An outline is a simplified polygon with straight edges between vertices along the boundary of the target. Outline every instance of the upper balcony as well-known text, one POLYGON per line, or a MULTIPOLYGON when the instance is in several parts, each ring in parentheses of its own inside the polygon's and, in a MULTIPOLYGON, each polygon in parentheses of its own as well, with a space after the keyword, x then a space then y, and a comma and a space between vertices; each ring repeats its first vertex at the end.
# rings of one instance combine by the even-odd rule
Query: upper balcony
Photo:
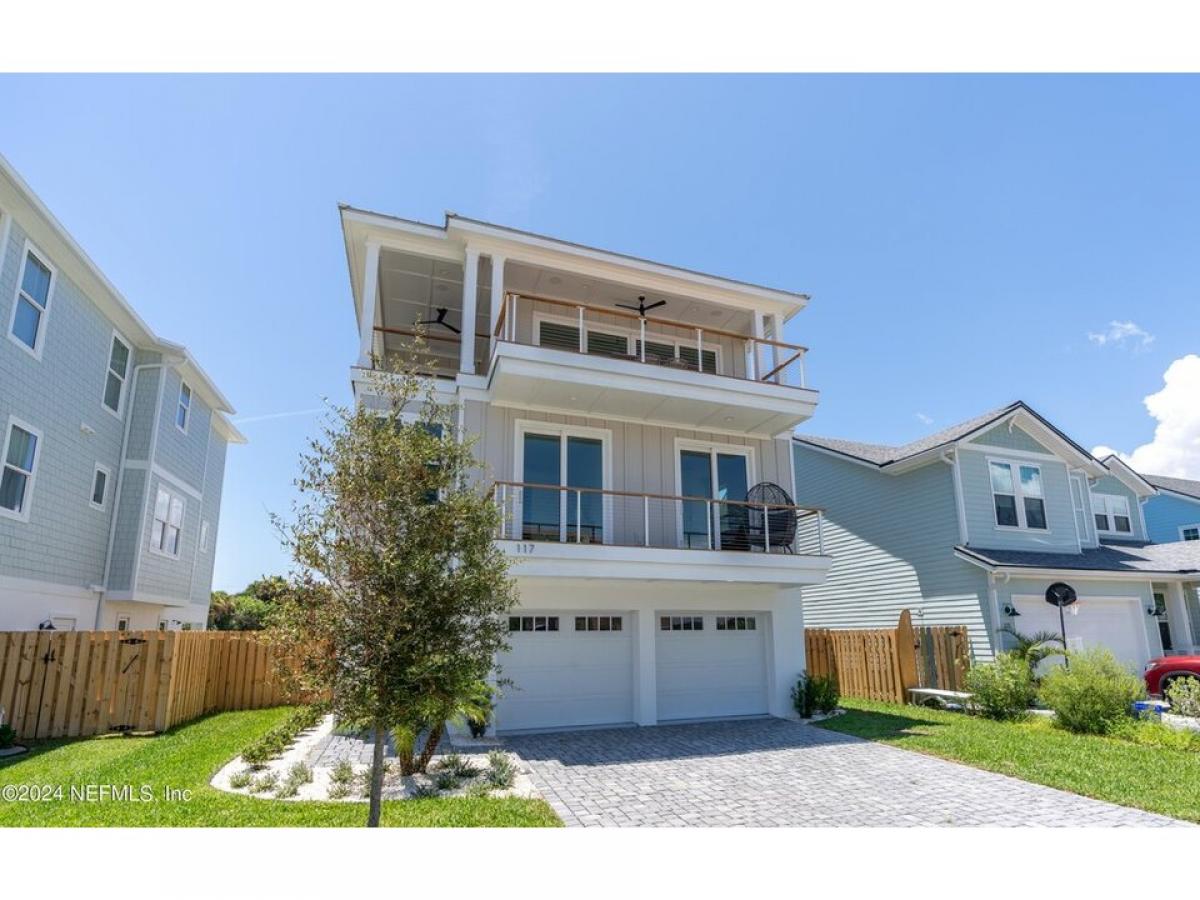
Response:
POLYGON ((443 228, 344 209, 348 253, 360 330, 359 365, 409 351, 418 332, 424 335, 429 371, 486 394, 495 403, 569 414, 764 437, 786 434, 814 413, 819 393, 808 387, 804 370, 806 348, 782 340, 784 322, 806 305, 807 296, 721 278, 449 215, 443 228))

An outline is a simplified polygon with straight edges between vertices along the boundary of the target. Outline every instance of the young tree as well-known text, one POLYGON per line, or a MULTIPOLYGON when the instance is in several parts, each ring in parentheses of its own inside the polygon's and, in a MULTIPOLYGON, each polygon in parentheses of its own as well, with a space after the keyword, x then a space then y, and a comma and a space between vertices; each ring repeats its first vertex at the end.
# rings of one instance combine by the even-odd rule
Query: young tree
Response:
POLYGON ((278 633, 297 661, 302 688, 328 695, 338 720, 374 729, 368 826, 379 824, 385 736, 395 729, 407 769, 423 771, 440 739, 446 719, 462 712, 476 712, 497 652, 507 646, 504 613, 516 603, 506 557, 493 543, 500 515, 493 502, 467 475, 476 468, 471 441, 456 435, 456 408, 436 401, 429 379, 419 377, 413 363, 376 377, 374 390, 383 403, 373 407, 335 408, 322 434, 302 457, 298 485, 302 496, 291 523, 279 523, 298 568, 280 608, 278 633), (421 732, 427 736, 419 753, 413 744, 421 732))

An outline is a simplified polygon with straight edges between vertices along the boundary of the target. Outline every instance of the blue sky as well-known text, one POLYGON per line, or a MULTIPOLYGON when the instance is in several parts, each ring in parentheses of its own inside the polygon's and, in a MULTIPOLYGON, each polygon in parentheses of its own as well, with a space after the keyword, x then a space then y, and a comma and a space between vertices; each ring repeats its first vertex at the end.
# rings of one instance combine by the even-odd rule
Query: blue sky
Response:
MULTIPOLYGON (((295 462, 325 397, 345 402, 356 342, 337 201, 440 223, 445 210, 812 295, 811 306, 789 324, 785 338, 811 346, 809 380, 823 392, 810 432, 899 444, 1020 397, 1085 444, 1131 449, 1160 440, 1142 399, 1160 390, 1170 364, 1200 350, 1200 216, 1200 81, 1183 77, 568 77, 0 76, 0 148, 158 333, 186 343, 236 406, 249 444, 230 452, 214 587, 230 589, 287 566, 266 514, 289 511, 295 462)), ((1200 380, 1175 382, 1190 407, 1200 380)), ((1199 435, 1194 416, 1181 426, 1189 441, 1199 435)))

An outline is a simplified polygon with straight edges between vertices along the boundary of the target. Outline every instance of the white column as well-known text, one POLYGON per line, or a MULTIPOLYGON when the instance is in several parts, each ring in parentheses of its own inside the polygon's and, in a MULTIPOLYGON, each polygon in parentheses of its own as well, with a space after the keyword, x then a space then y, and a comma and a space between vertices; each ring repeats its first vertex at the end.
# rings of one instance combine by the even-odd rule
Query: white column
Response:
POLYGON ((496 340, 496 331, 500 314, 504 301, 504 277, 506 258, 502 255, 492 254, 491 258, 492 266, 492 276, 489 311, 489 358, 494 351, 496 340))
POLYGON ((637 630, 635 648, 635 704, 634 715, 637 724, 645 726, 657 724, 656 647, 656 617, 654 609, 640 609, 634 615, 637 630))
MULTIPOLYGON (((752 345, 750 379, 757 381, 763 372, 760 345, 755 341, 752 345)), ((764 338, 764 318, 762 313, 756 310, 751 312, 752 320, 752 337, 759 339, 764 338)))
POLYGON ((479 251, 467 246, 464 269, 462 316, 461 324, 460 367, 461 372, 473 374, 475 370, 475 339, 479 251))
POLYGON ((1172 582, 1168 584, 1167 603, 1168 625, 1176 652, 1187 652, 1189 647, 1195 652, 1190 620, 1185 599, 1183 586, 1181 582, 1172 582))
MULTIPOLYGON (((778 314, 772 314, 770 318, 771 326, 771 339, 777 342, 781 340, 782 331, 780 318, 778 314)), ((773 370, 777 368, 780 362, 780 348, 776 346, 772 346, 770 356, 771 362, 769 367, 773 370)), ((773 379, 781 383, 784 381, 782 372, 777 372, 773 379)))
POLYGON ((380 251, 380 244, 370 241, 366 247, 366 257, 362 285, 362 312, 360 322, 360 350, 359 365, 363 367, 371 367, 375 333, 374 329, 378 313, 378 278, 380 251))
POLYGON ((769 700, 768 711, 772 716, 792 718, 796 716, 791 700, 791 690, 806 666, 804 636, 804 626, 800 590, 796 589, 779 590, 771 607, 771 629, 769 649, 771 657, 768 663, 769 700))

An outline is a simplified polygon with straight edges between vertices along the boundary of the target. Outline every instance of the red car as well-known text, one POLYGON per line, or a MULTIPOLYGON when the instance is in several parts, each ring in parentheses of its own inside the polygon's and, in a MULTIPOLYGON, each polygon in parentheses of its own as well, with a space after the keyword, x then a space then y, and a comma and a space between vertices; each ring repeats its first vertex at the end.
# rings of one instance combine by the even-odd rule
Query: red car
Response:
POLYGON ((1190 655, 1186 656, 1165 656, 1150 660, 1145 667, 1144 678, 1148 693, 1154 696, 1162 696, 1163 691, 1175 680, 1181 677, 1192 677, 1200 679, 1200 655, 1190 655))

